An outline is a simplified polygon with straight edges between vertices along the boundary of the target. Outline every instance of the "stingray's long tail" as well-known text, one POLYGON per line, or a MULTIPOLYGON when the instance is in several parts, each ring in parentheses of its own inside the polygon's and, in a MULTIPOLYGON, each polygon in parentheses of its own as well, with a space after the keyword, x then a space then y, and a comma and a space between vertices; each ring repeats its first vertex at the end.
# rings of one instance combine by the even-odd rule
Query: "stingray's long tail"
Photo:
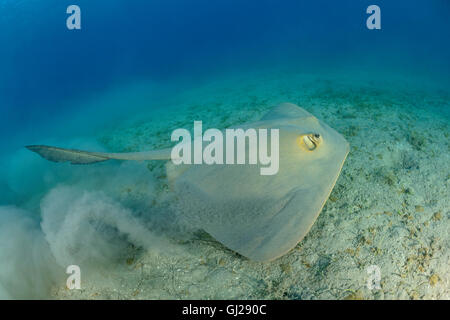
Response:
POLYGON ((37 153, 45 159, 55 162, 69 162, 72 164, 88 164, 106 161, 111 159, 124 160, 135 160, 139 161, 146 160, 171 160, 171 149, 164 149, 145 152, 121 153, 113 153, 91 152, 72 149, 67 149, 49 146, 38 145, 25 146, 30 150, 37 153))

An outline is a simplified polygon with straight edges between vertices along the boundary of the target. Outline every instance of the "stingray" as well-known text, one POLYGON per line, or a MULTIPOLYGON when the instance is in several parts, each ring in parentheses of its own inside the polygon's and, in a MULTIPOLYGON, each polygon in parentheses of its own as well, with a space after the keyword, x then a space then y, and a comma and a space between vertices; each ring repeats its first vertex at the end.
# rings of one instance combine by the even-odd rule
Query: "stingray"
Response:
MULTIPOLYGON (((171 187, 177 196, 177 203, 185 218, 193 225, 204 230, 228 248, 252 260, 263 262, 273 260, 292 250, 307 234, 320 213, 337 180, 349 150, 349 145, 343 136, 305 110, 293 104, 283 103, 273 108, 257 122, 249 123, 239 126, 239 128, 262 128, 279 130, 279 172, 274 175, 260 175, 260 164, 252 165, 175 165, 169 161, 166 166, 168 179, 171 187)), ((117 153, 90 152, 39 145, 27 146, 27 148, 52 161, 76 164, 89 164, 113 159, 124 160, 169 160, 171 156, 171 148, 145 152, 117 153)))

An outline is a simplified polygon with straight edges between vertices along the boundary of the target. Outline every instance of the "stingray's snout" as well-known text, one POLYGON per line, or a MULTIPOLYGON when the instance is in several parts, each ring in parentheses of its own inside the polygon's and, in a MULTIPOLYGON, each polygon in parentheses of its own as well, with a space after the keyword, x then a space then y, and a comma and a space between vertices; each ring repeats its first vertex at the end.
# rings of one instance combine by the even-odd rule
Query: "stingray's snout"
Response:
POLYGON ((297 142, 300 147, 309 151, 313 151, 314 150, 321 144, 322 140, 322 136, 318 133, 307 133, 309 134, 304 134, 300 135, 297 139, 297 142))

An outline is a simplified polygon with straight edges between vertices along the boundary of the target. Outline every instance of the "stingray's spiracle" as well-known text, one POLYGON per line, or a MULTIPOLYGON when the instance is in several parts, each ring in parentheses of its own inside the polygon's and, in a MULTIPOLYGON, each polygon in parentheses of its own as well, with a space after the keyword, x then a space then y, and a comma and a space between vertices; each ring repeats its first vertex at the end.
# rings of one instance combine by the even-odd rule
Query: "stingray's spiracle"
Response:
POLYGON ((303 148, 305 148, 310 151, 312 151, 316 149, 319 145, 321 143, 322 139, 321 135, 317 133, 311 133, 307 134, 299 135, 297 143, 303 148))

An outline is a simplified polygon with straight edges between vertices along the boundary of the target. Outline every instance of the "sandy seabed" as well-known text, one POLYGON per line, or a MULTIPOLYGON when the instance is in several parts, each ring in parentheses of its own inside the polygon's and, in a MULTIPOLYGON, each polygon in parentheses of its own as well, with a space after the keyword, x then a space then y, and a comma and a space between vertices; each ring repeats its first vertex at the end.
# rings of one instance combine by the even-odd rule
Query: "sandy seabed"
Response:
MULTIPOLYGON (((205 233, 192 227, 176 210, 176 199, 168 186, 164 163, 155 161, 134 164, 124 163, 117 170, 132 173, 111 177, 96 185, 95 189, 135 219, 134 223, 149 231, 147 236, 133 236, 134 228, 119 224, 114 227, 125 235, 127 245, 113 263, 89 268, 83 273, 82 290, 68 290, 63 283, 52 288, 52 298, 67 299, 450 299, 449 271, 450 261, 449 211, 450 205, 450 92, 447 88, 411 78, 383 77, 368 79, 364 76, 320 75, 278 71, 258 74, 232 76, 181 92, 168 105, 125 120, 120 125, 98 134, 94 139, 108 151, 141 151, 171 146, 170 133, 177 128, 192 128, 193 120, 202 120, 204 128, 223 128, 258 119, 272 106, 281 102, 292 102, 304 108, 344 135, 351 145, 351 149, 335 187, 323 210, 306 238, 286 255, 270 263, 253 262, 229 250, 205 233), (381 273, 380 290, 367 288, 368 267, 376 265, 381 273)), ((80 201, 75 194, 72 203, 95 201, 95 195, 90 199, 84 192, 80 201)), ((76 189, 77 181, 68 183, 76 189)))

